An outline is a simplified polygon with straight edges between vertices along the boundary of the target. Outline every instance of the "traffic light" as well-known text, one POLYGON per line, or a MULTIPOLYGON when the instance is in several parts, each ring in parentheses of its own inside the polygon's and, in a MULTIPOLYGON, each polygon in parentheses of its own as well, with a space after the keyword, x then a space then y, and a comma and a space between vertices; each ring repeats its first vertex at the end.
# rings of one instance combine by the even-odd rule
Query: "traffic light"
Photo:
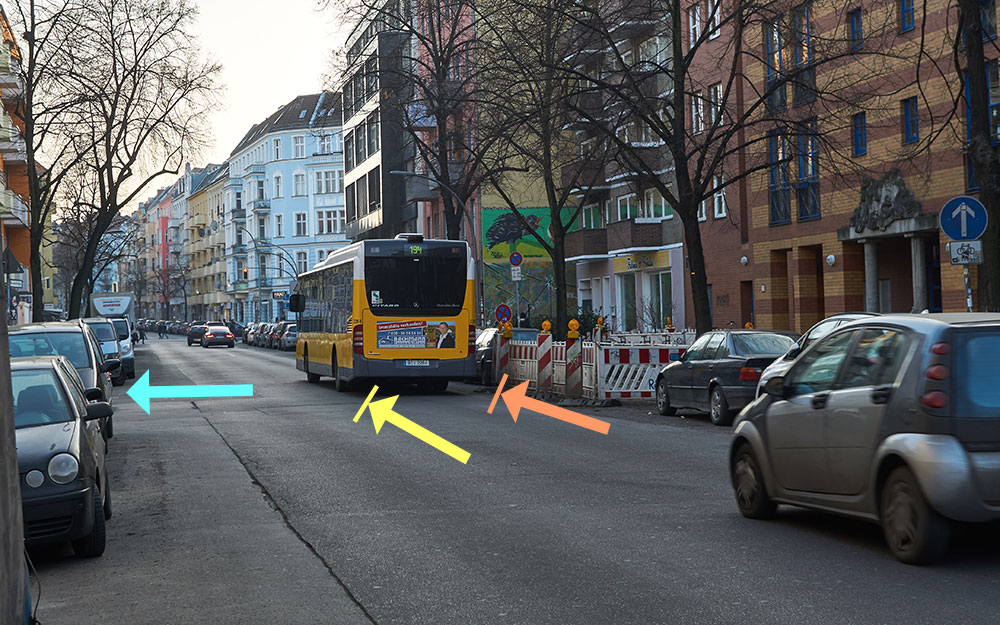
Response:
POLYGON ((243 274, 243 278, 246 279, 248 278, 248 267, 244 267, 242 271, 243 274))

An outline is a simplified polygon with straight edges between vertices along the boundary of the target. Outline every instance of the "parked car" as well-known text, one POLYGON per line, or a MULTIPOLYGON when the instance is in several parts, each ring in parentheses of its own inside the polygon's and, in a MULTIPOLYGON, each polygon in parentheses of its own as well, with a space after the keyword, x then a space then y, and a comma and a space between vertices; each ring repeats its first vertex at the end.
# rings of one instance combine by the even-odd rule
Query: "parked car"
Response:
MULTIPOLYGON (((100 343, 101 351, 106 359, 122 360, 122 349, 117 332, 112 322, 106 318, 88 318, 83 320, 92 330, 100 343)), ((112 376, 112 383, 116 386, 120 386, 124 384, 126 380, 126 373, 124 367, 119 366, 112 376)))
POLYGON ((187 337, 187 345, 189 346, 195 343, 200 343, 203 336, 208 329, 208 325, 194 325, 188 330, 187 337))
POLYGON ((253 340, 252 344, 257 347, 262 347, 272 324, 268 323, 260 324, 255 331, 253 336, 253 340))
POLYGON ((497 328, 485 328, 476 339, 476 350, 475 357, 477 381, 486 386, 492 385, 493 381, 494 343, 498 332, 497 328))
MULTIPOLYGON (((111 518, 110 482, 105 469, 106 442, 102 437, 100 420, 109 419, 113 411, 109 403, 88 401, 88 393, 73 366, 63 355, 11 359, 11 378, 18 466, 22 481, 21 494, 25 541, 29 545, 44 543, 71 541, 78 557, 99 557, 105 550, 105 521, 111 518)), ((96 398, 96 388, 88 392, 96 398)))
POLYGON ((791 347, 796 336, 774 331, 750 330, 726 330, 705 333, 688 348, 680 359, 664 366, 654 384, 658 410, 661 415, 673 415, 678 408, 690 408, 709 411, 713 425, 729 426, 735 414, 754 398, 755 389, 762 371, 791 347))
POLYGON ((201 345, 206 348, 215 345, 224 345, 230 348, 235 348, 235 338, 233 334, 226 326, 218 325, 210 325, 206 330, 201 338, 201 345))
POLYGON ((770 378, 782 375, 787 371, 797 357, 813 343, 829 333, 841 325, 850 321, 876 316, 879 313, 860 313, 844 313, 832 315, 816 324, 811 328, 781 357, 776 360, 763 371, 757 386, 756 396, 763 394, 763 386, 770 378))
POLYGON ((292 350, 296 349, 298 335, 297 328, 297 324, 293 323, 288 326, 282 335, 280 341, 280 349, 284 351, 287 350, 292 350))
POLYGON ((135 373, 134 340, 133 331, 127 318, 110 318, 117 334, 118 339, 121 346, 121 368, 128 379, 135 379, 135 373))
POLYGON ((287 328, 295 323, 291 321, 283 321, 274 325, 270 331, 266 347, 273 349, 282 349, 282 338, 287 328))
POLYGON ((242 335, 242 341, 244 344, 248 344, 251 335, 254 329, 257 324, 253 322, 246 324, 243 330, 242 335))
POLYGON ((993 312, 880 316, 846 323, 807 348, 784 375, 769 379, 764 394, 740 414, 731 439, 730 472, 739 511, 749 519, 772 516, 778 503, 818 509, 880 523, 891 553, 905 563, 931 562, 947 550, 952 522, 986 522, 1000 519, 1000 353, 1000 315, 993 312))
MULTIPOLYGON (((37 356, 58 355, 65 356, 74 367, 83 382, 85 389, 97 388, 101 393, 96 401, 105 401, 113 406, 111 372, 121 366, 118 360, 105 360, 98 341, 91 328, 80 320, 75 321, 34 324, 11 328, 9 332, 9 353, 11 358, 37 356)), ((113 438, 113 418, 109 417, 101 422, 103 436, 113 438)))

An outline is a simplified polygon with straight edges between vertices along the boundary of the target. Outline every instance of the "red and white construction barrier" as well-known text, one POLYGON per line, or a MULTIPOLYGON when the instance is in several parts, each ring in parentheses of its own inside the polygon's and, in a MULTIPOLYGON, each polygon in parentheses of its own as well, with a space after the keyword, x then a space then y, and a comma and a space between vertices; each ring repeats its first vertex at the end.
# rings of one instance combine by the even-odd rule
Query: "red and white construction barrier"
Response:
POLYGON ((662 367, 674 360, 678 360, 687 348, 658 346, 640 347, 616 347, 601 345, 600 349, 598 389, 598 397, 602 399, 627 399, 650 398, 655 397, 655 381, 662 367))
POLYGON ((566 342, 566 364, 565 362, 566 374, 565 393, 567 397, 577 398, 583 396, 583 362, 582 351, 583 341, 579 339, 568 338, 566 342))
POLYGON ((551 391, 553 384, 553 366, 552 351, 553 343, 552 334, 540 333, 537 338, 537 349, 536 353, 537 363, 537 389, 545 391, 551 391))

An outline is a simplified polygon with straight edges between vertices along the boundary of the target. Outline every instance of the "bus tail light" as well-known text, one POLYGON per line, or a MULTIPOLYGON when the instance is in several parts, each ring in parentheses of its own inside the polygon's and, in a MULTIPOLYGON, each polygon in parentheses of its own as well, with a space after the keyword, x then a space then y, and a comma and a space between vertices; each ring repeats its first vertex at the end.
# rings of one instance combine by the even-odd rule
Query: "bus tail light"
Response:
POLYGON ((360 324, 356 324, 353 329, 353 353, 358 354, 363 354, 363 326, 360 324))
POLYGON ((476 328, 475 324, 470 324, 468 334, 468 350, 467 355, 475 354, 476 349, 476 328))

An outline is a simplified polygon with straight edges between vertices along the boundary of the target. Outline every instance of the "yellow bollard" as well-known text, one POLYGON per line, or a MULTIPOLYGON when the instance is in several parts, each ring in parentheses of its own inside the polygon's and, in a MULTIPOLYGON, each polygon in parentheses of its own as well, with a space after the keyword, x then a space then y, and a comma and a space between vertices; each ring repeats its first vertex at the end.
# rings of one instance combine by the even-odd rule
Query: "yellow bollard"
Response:
POLYGON ((552 326, 551 322, 549 320, 545 320, 541 325, 542 328, 541 333, 544 334, 549 334, 552 326))
POLYGON ((569 331, 567 335, 569 339, 570 338, 575 339, 579 338, 579 334, 578 330, 580 325, 576 319, 573 319, 568 322, 569 331))

